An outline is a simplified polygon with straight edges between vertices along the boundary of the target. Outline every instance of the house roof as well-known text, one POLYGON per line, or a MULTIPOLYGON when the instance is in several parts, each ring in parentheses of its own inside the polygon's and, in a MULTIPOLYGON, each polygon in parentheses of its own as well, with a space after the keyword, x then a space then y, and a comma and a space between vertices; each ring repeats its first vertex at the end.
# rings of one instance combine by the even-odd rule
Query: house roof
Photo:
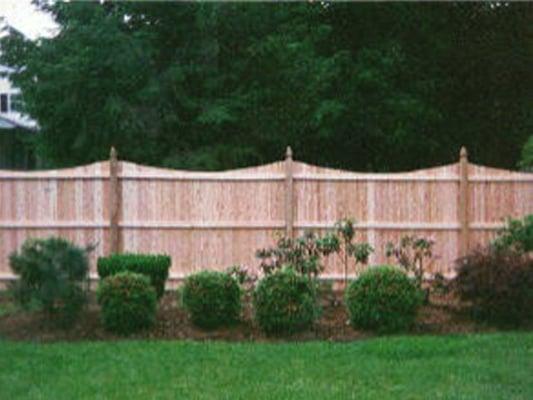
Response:
POLYGON ((37 128, 36 127, 32 127, 22 124, 21 123, 5 117, 0 115, 0 130, 11 129, 24 129, 24 130, 36 132, 37 128))

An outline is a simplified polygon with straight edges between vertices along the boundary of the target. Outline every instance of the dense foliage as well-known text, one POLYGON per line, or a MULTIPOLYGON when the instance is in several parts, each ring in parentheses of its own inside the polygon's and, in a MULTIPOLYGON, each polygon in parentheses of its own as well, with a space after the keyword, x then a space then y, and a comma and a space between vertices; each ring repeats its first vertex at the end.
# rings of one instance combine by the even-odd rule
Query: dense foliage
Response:
POLYGON ((51 237, 46 239, 27 239, 19 252, 15 252, 10 255, 9 260, 11 269, 19 278, 12 286, 15 299, 25 307, 31 303, 43 308, 52 319, 62 326, 67 327, 73 324, 86 300, 86 291, 83 285, 87 279, 88 269, 87 250, 78 247, 62 238, 51 237))
POLYGON ((256 257, 260 259, 260 267, 264 274, 269 274, 284 267, 289 265, 297 272, 308 277, 316 278, 324 269, 324 263, 326 258, 333 255, 340 257, 344 265, 345 278, 352 258, 355 265, 366 265, 370 255, 374 250, 370 244, 363 242, 355 242, 356 222, 350 218, 343 218, 336 222, 334 228, 323 234, 319 234, 308 229, 300 236, 296 238, 290 238, 283 236, 279 237, 275 246, 256 250, 256 257))
POLYGON ((226 273, 236 280, 242 288, 248 288, 254 285, 258 277, 256 273, 250 268, 243 265, 237 265, 239 264, 230 266, 226 269, 226 273))
POLYGON ((1 63, 14 68, 12 79, 22 90, 27 112, 40 123, 41 133, 35 137, 35 151, 46 166, 65 166, 106 159, 113 144, 122 158, 148 164, 201 169, 222 169, 278 160, 289 143, 299 159, 323 165, 359 170, 404 170, 457 161, 460 146, 469 148, 473 161, 493 166, 514 167, 533 126, 531 94, 533 90, 531 22, 532 4, 507 2, 435 3, 402 3, 296 2, 292 3, 120 2, 112 1, 54 2, 35 0, 40 7, 50 11, 61 29, 55 37, 32 42, 13 31, 1 40, 1 63))
POLYGON ((423 294, 415 283, 400 269, 390 266, 377 266, 362 273, 359 278, 351 283, 345 291, 345 300, 349 313, 351 325, 355 328, 368 329, 382 333, 391 333, 404 331, 410 328, 415 319, 417 311, 423 299, 423 294))
POLYGON ((359 266, 367 266, 370 255, 374 252, 374 248, 369 243, 363 242, 360 243, 354 242, 356 230, 356 221, 350 218, 344 218, 335 222, 335 236, 337 239, 338 244, 334 250, 342 259, 344 266, 344 284, 347 284, 347 279, 349 267, 349 262, 350 258, 354 258, 356 272, 359 272, 357 268, 359 266))
POLYGON ((101 316, 104 327, 109 331, 121 334, 130 334, 150 327, 154 324, 157 304, 156 293, 148 278, 140 274, 129 272, 123 272, 109 276, 101 282, 97 290, 97 300, 101 307, 101 316))
POLYGON ((254 292, 253 299, 256 320, 260 327, 268 334, 275 334, 292 333, 308 329, 313 323, 319 314, 319 307, 317 302, 316 281, 303 276, 299 274, 291 268, 284 268, 274 272, 260 280, 254 292))
POLYGON ((102 279, 108 276, 127 271, 146 275, 156 290, 158 299, 163 295, 165 288, 165 283, 168 277, 171 264, 171 259, 168 255, 146 254, 122 253, 124 254, 115 254, 105 257, 100 257, 97 262, 97 268, 99 276, 102 279))
POLYGON ((533 252, 533 214, 529 214, 522 219, 509 219, 504 229, 499 232, 497 238, 493 241, 492 246, 497 250, 508 250, 515 251, 519 253, 533 252))
POLYGON ((399 243, 388 242, 386 245, 386 257, 394 257, 394 258, 398 265, 402 267, 407 273, 412 273, 415 277, 418 286, 421 286, 425 275, 427 272, 427 268, 434 260, 433 247, 435 243, 433 240, 421 236, 411 235, 405 235, 400 238, 399 243))
POLYGON ((239 318, 241 310, 241 289, 237 280, 227 273, 215 271, 204 271, 188 276, 181 291, 182 303, 189 313, 194 324, 202 328, 211 329, 232 324, 236 322, 239 318))
POLYGON ((260 249, 256 251, 256 257, 260 259, 260 267, 264 274, 270 274, 288 265, 289 265, 297 272, 308 277, 317 277, 324 269, 324 258, 338 251, 340 244, 339 238, 334 233, 328 233, 322 236, 312 231, 306 231, 301 236, 294 239, 283 236, 278 239, 274 247, 260 249))
POLYGON ((524 170, 528 171, 533 172, 533 135, 531 135, 528 139, 523 148, 522 147, 521 158, 519 163, 519 167, 524 170))
POLYGON ((495 249, 490 247, 486 249, 479 249, 457 261, 457 275, 454 284, 460 297, 471 304, 471 309, 474 317, 497 324, 518 326, 533 321, 533 259, 517 251, 506 249, 495 249))

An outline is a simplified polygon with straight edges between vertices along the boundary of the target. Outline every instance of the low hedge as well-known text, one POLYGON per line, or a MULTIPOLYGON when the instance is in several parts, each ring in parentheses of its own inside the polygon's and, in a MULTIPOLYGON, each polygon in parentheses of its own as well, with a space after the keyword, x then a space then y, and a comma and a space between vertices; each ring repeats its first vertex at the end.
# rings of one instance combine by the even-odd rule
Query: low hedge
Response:
POLYGON ((101 307, 101 316, 104 327, 109 331, 121 334, 130 334, 150 327, 154 324, 157 302, 156 293, 154 288, 147 277, 140 274, 128 272, 120 272, 120 273, 106 277, 100 284, 97 290, 97 300, 101 307))
POLYGON ((235 323, 239 318, 241 310, 241 289, 236 279, 231 276, 227 273, 214 271, 202 271, 186 278, 183 288, 181 292, 182 304, 189 313, 194 324, 200 327, 208 329, 213 329, 222 326, 226 326, 235 323))
POLYGON ((317 299, 317 286, 316 281, 298 274, 291 268, 276 271, 260 280, 254 292, 253 299, 256 320, 260 327, 268 334, 274 334, 293 333, 310 328, 319 314, 320 310, 317 299))
POLYGON ((369 269, 362 273, 360 277, 348 286, 345 293, 345 300, 349 313, 350 321, 353 327, 372 330, 381 333, 390 333, 404 331, 411 327, 415 319, 419 307, 423 301, 423 293, 412 280, 401 269, 390 266, 377 266, 369 269))
POLYGON ((156 290, 158 300, 164 293, 166 280, 168 279, 169 271, 171 264, 171 259, 168 255, 123 253, 124 254, 115 254, 105 257, 98 258, 97 265, 98 275, 102 279, 118 273, 127 271, 144 275, 148 277, 156 290))

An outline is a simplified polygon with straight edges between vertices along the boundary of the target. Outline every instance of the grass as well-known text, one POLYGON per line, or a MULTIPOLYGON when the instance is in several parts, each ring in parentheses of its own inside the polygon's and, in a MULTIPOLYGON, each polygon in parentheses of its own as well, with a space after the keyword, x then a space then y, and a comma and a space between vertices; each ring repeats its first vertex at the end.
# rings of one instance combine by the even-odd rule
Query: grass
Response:
POLYGON ((533 399, 533 333, 503 333, 496 334, 435 337, 387 337, 344 344, 320 342, 276 344, 131 341, 43 344, 0 341, 0 399, 280 399, 533 399))

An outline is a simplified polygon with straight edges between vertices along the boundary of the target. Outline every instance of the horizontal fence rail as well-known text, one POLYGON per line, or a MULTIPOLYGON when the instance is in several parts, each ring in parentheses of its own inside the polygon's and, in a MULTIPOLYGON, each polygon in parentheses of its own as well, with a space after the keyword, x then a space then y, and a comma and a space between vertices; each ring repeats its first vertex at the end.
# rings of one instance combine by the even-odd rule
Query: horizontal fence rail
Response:
MULTIPOLYGON (((462 150, 458 162, 454 164, 404 173, 358 173, 319 167, 292 160, 292 152, 288 148, 286 160, 257 167, 221 172, 199 172, 179 171, 143 166, 118 160, 113 150, 110 160, 70 169, 32 172, 0 171, 0 280, 13 279, 8 263, 9 254, 19 248, 30 237, 62 236, 82 246, 92 245, 96 248, 91 254, 91 277, 96 278, 96 257, 116 252, 148 252, 169 254, 172 258, 171 278, 180 279, 199 269, 224 269, 231 265, 242 264, 257 268, 259 263, 255 256, 256 249, 272 246, 280 235, 296 236, 310 229, 323 232, 333 228, 336 221, 347 216, 357 220, 356 239, 370 242, 376 249, 370 260, 371 264, 387 263, 384 248, 388 241, 397 242, 403 234, 413 233, 434 239, 436 259, 428 271, 452 274, 455 260, 477 246, 487 244, 504 225, 504 218, 522 216, 533 212, 533 174, 502 170, 468 163, 466 150, 462 150)), ((344 275, 339 257, 331 256, 326 261, 325 277, 336 280, 344 275)))

